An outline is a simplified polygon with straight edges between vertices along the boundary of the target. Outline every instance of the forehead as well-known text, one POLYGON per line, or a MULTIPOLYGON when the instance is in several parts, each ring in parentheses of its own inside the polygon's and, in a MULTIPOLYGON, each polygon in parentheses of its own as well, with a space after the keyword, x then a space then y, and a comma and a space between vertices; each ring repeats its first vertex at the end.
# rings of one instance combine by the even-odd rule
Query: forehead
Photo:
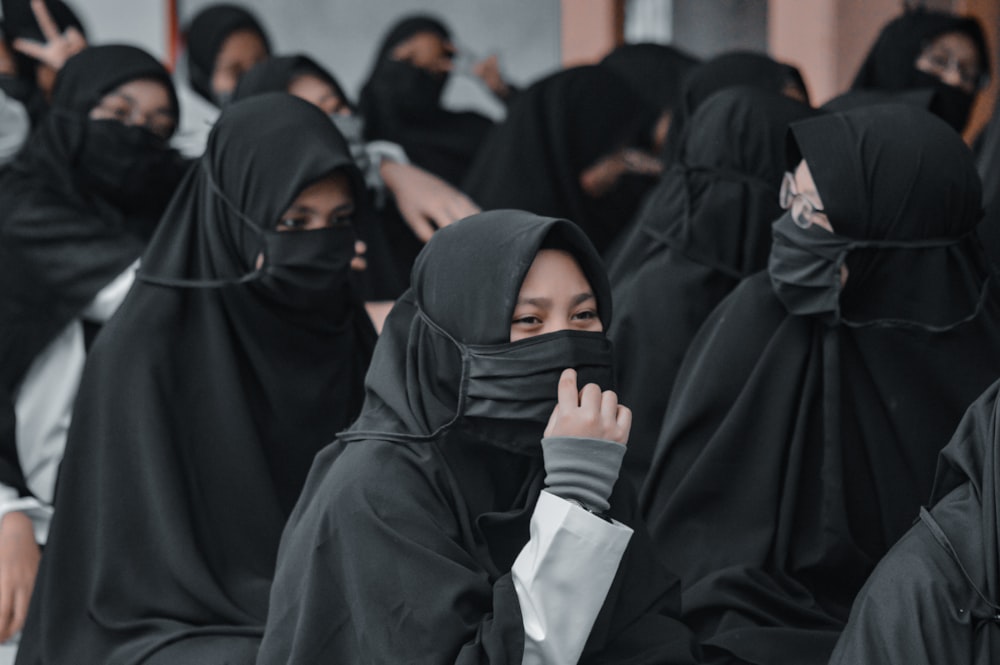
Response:
POLYGON ((928 46, 928 50, 933 50, 948 51, 957 57, 965 59, 979 59, 978 49, 973 39, 968 35, 961 32, 953 31, 938 36, 933 39, 928 46))
POLYGON ((104 93, 103 97, 112 96, 126 97, 133 103, 152 108, 158 108, 171 105, 171 96, 167 87, 163 82, 153 79, 145 78, 127 81, 104 93))
POLYGON ((229 34, 222 43, 217 56, 217 61, 249 59, 258 59, 266 56, 267 50, 264 41, 256 31, 246 28, 242 28, 229 34))

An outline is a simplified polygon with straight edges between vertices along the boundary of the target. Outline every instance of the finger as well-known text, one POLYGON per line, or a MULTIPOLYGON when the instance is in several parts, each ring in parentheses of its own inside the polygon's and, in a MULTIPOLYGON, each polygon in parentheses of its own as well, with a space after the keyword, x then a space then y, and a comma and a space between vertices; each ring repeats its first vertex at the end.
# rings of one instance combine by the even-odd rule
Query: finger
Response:
POLYGON ((602 393, 600 388, 597 384, 591 383, 587 383, 580 392, 579 402, 581 410, 585 411, 590 416, 595 418, 599 417, 601 408, 602 393))
POLYGON ((619 404, 616 421, 619 436, 616 440, 624 445, 628 443, 633 416, 630 408, 619 404))
POLYGON ((367 250, 367 247, 364 241, 356 240, 354 245, 355 253, 360 256, 365 254, 367 250))
POLYGON ((367 260, 361 257, 355 256, 350 263, 350 268, 354 271, 359 272, 364 272, 367 268, 367 260))
POLYGON ((577 385, 577 374, 575 369, 569 368, 563 371, 560 377, 558 388, 558 406, 566 408, 575 408, 579 406, 579 396, 577 385))
POLYGON ((49 12, 44 0, 31 0, 31 7, 45 40, 50 43, 57 41, 61 38, 61 32, 57 24, 49 12))
POLYGON ((13 594, 8 574, 3 572, 0 576, 0 642, 4 642, 9 639, 12 634, 9 629, 12 617, 12 612, 13 594))
POLYGON ((26 590, 20 590, 17 594, 14 601, 13 616, 8 629, 11 637, 20 631, 24 625, 30 600, 30 591, 26 590))
POLYGON ((454 221, 456 221, 477 213, 479 210, 466 196, 458 194, 449 201, 449 211, 454 221))
POLYGON ((38 61, 44 61, 47 56, 47 51, 45 46, 35 41, 22 38, 16 38, 13 43, 14 49, 38 61))
POLYGON ((601 401, 600 412, 602 424, 609 431, 616 429, 617 425, 618 406, 619 406, 617 394, 613 391, 608 390, 603 392, 601 396, 601 401))
POLYGON ((557 405, 553 410, 548 421, 545 429, 542 436, 546 437, 550 436, 555 426, 558 421, 559 406, 557 405))
POLYGON ((74 54, 86 48, 87 44, 85 36, 75 27, 70 27, 62 34, 70 49, 70 54, 74 54))
POLYGON ((420 214, 408 213, 403 212, 403 215, 414 234, 424 243, 428 242, 434 233, 435 229, 431 223, 420 214))

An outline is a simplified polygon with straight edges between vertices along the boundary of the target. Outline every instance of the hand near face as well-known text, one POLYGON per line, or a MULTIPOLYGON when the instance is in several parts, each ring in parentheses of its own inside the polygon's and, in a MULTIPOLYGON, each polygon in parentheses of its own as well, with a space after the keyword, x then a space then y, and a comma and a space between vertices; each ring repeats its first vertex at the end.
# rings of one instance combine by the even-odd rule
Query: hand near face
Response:
POLYGON ((45 40, 43 43, 21 38, 14 39, 13 45, 15 49, 58 71, 70 57, 83 50, 87 45, 86 40, 80 31, 73 27, 61 32, 48 10, 43 0, 32 0, 31 7, 45 40))
POLYGON ((561 375, 558 387, 558 402, 550 418, 544 433, 545 437, 557 437, 564 436, 596 439, 614 442, 627 445, 632 419, 632 414, 629 408, 619 404, 617 394, 612 391, 601 391, 600 387, 592 383, 585 385, 582 390, 578 390, 576 370, 566 368, 561 375))
POLYGON ((416 236, 422 241, 427 242, 436 230, 468 216, 480 212, 479 208, 464 194, 439 178, 417 167, 384 160, 380 170, 387 187, 392 193, 402 216, 416 236))
POLYGON ((497 55, 494 54, 476 63, 473 67, 472 71, 474 75, 481 79, 490 90, 497 96, 501 98, 506 98, 510 93, 510 89, 503 77, 500 69, 497 55))

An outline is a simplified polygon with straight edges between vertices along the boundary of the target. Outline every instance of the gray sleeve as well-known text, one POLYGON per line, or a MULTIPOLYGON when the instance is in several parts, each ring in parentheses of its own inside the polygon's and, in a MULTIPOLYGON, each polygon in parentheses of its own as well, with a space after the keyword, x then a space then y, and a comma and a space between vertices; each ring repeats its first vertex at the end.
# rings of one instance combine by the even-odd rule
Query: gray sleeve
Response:
POLYGON ((542 443, 547 488, 550 493, 565 499, 578 502, 599 512, 606 512, 610 506, 609 498, 616 481, 626 449, 624 445, 609 441, 577 437, 544 437, 542 443))
POLYGON ((26 140, 30 130, 30 123, 27 112, 21 103, 0 91, 0 165, 6 164, 15 157, 26 140))

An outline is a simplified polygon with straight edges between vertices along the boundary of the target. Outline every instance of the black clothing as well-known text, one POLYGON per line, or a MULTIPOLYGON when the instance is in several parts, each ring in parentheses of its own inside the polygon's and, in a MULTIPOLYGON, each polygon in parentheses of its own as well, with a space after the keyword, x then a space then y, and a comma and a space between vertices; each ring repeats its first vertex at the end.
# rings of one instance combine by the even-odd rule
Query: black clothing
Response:
POLYGON ((110 120, 90 121, 86 115, 104 94, 127 81, 142 78, 158 79, 173 93, 169 75, 160 63, 142 50, 127 46, 90 47, 68 61, 57 78, 53 94, 53 109, 45 116, 18 157, 0 173, 0 452, 0 482, 25 490, 13 437, 13 394, 33 360, 114 278, 139 257, 174 187, 179 181, 185 166, 174 152, 150 146, 136 150, 118 144, 115 139, 142 131, 110 120), (158 179, 139 182, 143 205, 124 207, 117 199, 115 191, 101 191, 93 185, 95 173, 92 158, 102 154, 110 158, 137 157, 157 166, 158 179))
POLYGON ((212 92, 212 78, 216 59, 226 39, 235 32, 243 30, 251 31, 257 34, 263 42, 266 50, 270 51, 268 36, 259 21, 249 12, 240 6, 228 4, 214 4, 200 11, 189 23, 185 33, 189 82, 193 90, 213 105, 219 106, 220 102, 212 92))
POLYGON ((937 92, 931 110, 958 131, 962 131, 968 120, 975 94, 965 92, 917 69, 915 64, 921 53, 935 38, 951 32, 957 32, 968 36, 977 48, 984 74, 989 72, 989 53, 981 27, 976 19, 943 12, 916 10, 907 12, 890 22, 883 28, 852 83, 852 89, 897 91, 924 88, 930 88, 937 92))
MULTIPOLYGON (((910 525, 916 510, 930 493, 936 456, 970 402, 1000 374, 1000 308, 988 294, 993 282, 974 228, 981 215, 979 182, 968 149, 949 126, 912 105, 871 106, 792 123, 788 165, 807 161, 834 234, 813 226, 804 231, 821 238, 903 245, 847 249, 848 276, 836 312, 813 316, 792 315, 786 307, 788 293, 775 290, 777 266, 787 267, 786 258, 772 249, 770 270, 745 280, 714 310, 695 338, 678 374, 641 502, 662 557, 682 575, 684 614, 719 661, 825 663, 857 592, 877 561, 910 525)), ((835 256, 831 282, 816 291, 839 283, 843 254, 835 256)), ((799 294, 808 296, 810 272, 803 273, 799 294)))
POLYGON ((233 95, 232 102, 269 92, 287 92, 290 85, 296 77, 307 74, 315 76, 329 84, 343 103, 353 110, 354 106, 333 74, 308 56, 299 54, 273 57, 257 64, 242 76, 233 95))
POLYGON ((99 663, 208 662, 208 654, 225 654, 228 663, 249 663, 263 629, 279 537, 315 454, 353 419, 361 405, 362 381, 375 336, 362 307, 350 294, 347 275, 355 237, 351 228, 281 232, 272 229, 299 191, 334 171, 347 170, 357 195, 362 189, 345 143, 323 114, 301 99, 265 94, 225 109, 210 136, 207 151, 182 184, 144 258, 136 284, 91 351, 62 464, 53 523, 18 654, 18 663, 99 663))
POLYGON ((611 69, 628 82, 638 94, 642 95, 648 104, 662 110, 672 110, 678 103, 685 77, 700 61, 696 58, 674 47, 651 43, 624 44, 616 48, 603 59, 600 64, 611 69))
POLYGON ((850 618, 831 659, 831 664, 929 665, 946 662, 986 665, 1000 660, 1000 499, 997 488, 1000 481, 1000 412, 997 407, 1000 382, 994 384, 970 407, 948 445, 941 451, 930 510, 920 510, 920 519, 877 566, 855 602, 850 618))
POLYGON ((475 112, 453 112, 440 107, 440 97, 447 79, 446 75, 432 73, 391 57, 392 50, 399 44, 420 33, 432 33, 450 41, 448 29, 438 20, 423 16, 414 16, 400 21, 390 30, 380 45, 371 73, 364 84, 359 98, 359 109, 365 120, 367 140, 387 140, 401 145, 412 162, 456 186, 461 183, 479 147, 493 123, 487 118, 475 112))
POLYGON ((600 252, 607 248, 626 221, 632 217, 644 193, 656 183, 652 177, 625 174, 613 190, 596 200, 585 193, 580 182, 581 174, 600 159, 626 147, 651 149, 653 129, 658 113, 619 76, 606 67, 596 65, 567 69, 542 79, 520 93, 510 106, 507 118, 491 132, 470 170, 462 189, 483 209, 518 208, 539 214, 571 219, 581 227, 600 252))
POLYGON ((701 104, 686 126, 678 160, 663 176, 613 257, 609 257, 609 270, 616 306, 616 319, 608 333, 617 348, 617 382, 621 402, 633 410, 633 425, 623 471, 636 486, 641 486, 650 463, 674 379, 689 344, 710 312, 742 279, 766 267, 771 244, 771 222, 781 214, 778 192, 785 165, 785 138, 789 123, 813 114, 808 106, 777 93, 746 87, 725 88, 701 104))
MULTIPOLYGON (((554 403, 559 368, 574 366, 606 387, 610 347, 601 333, 565 331, 509 343, 511 318, 523 279, 540 247, 557 247, 573 254, 593 288, 601 321, 611 320, 610 292, 598 255, 572 223, 507 210, 484 213, 456 223, 435 234, 415 264, 412 287, 389 316, 367 377, 365 406, 357 423, 318 458, 284 536, 259 663, 380 662, 461 663, 522 663, 524 630, 510 567, 529 537, 528 524, 544 480, 540 438, 554 403)), ((646 534, 638 524, 580 662, 694 662, 688 631, 675 620, 675 587, 650 552, 646 534)), ((628 522, 632 504, 621 482, 611 499, 612 515, 628 522)))
POLYGON ((765 54, 753 52, 736 51, 718 56, 695 67, 686 76, 679 101, 673 113, 664 153, 665 162, 670 163, 675 160, 685 125, 701 104, 715 93, 729 87, 740 86, 750 86, 776 93, 787 93, 794 90, 808 103, 808 92, 801 75, 795 67, 774 60, 765 54))

